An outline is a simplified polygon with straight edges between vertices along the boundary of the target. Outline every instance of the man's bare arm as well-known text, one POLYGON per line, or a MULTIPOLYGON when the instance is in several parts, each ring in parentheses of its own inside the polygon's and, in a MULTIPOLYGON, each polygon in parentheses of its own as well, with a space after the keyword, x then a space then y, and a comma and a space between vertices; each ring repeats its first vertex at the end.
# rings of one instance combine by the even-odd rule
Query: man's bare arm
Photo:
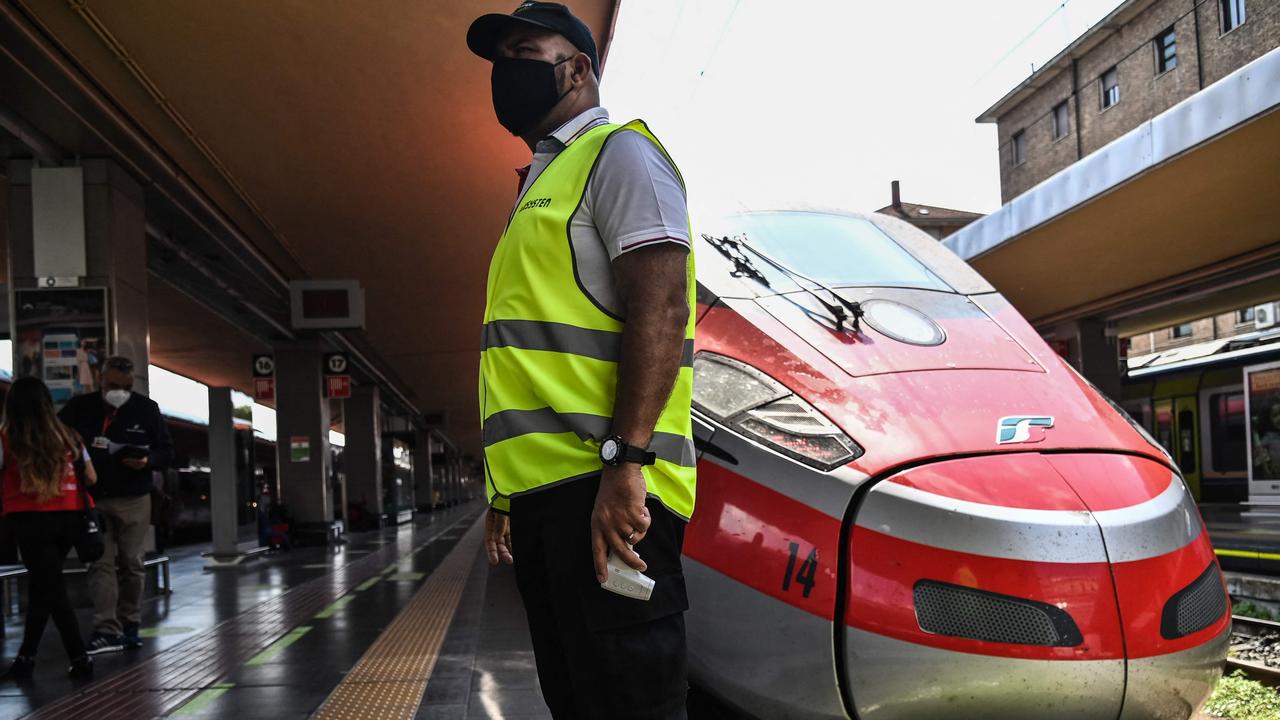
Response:
POLYGON ((614 273, 626 316, 626 323, 623 335, 612 430, 630 444, 644 447, 649 444, 655 426, 669 397, 679 370, 689 312, 687 294, 687 247, 668 242, 633 251, 614 260, 614 273))
MULTIPOLYGON (((673 388, 680 366, 689 311, 687 295, 687 247, 673 243, 663 243, 621 254, 613 263, 613 271, 626 318, 622 339, 612 430, 631 446, 646 447, 673 388)), ((647 492, 640 466, 628 462, 615 467, 605 466, 592 518, 593 551, 597 576, 602 583, 607 577, 607 558, 610 548, 630 566, 643 571, 647 566, 629 546, 643 539, 650 521, 645 504, 647 492)))

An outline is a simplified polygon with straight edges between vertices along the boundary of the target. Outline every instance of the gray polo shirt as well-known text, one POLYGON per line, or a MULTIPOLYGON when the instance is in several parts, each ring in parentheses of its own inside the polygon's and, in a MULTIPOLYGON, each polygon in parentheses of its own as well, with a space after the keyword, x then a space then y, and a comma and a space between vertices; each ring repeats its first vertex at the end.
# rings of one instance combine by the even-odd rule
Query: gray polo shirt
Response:
MULTIPOLYGON (((625 253, 654 243, 673 242, 688 248, 690 243, 685 189, 675 169, 663 153, 650 139, 634 131, 618 131, 606 142, 587 187, 583 201, 571 221, 569 230, 579 277, 585 289, 601 306, 621 315, 610 262, 625 253)), ((558 154, 588 130, 609 121, 608 112, 601 106, 586 111, 566 123, 536 145, 533 159, 517 200, 517 207, 531 184, 558 154)))

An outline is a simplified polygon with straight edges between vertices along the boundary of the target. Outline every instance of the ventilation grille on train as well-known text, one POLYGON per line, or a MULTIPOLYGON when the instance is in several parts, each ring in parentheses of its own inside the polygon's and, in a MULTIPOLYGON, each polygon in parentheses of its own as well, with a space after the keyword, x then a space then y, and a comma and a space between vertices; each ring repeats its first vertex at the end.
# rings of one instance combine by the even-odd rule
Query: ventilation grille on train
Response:
POLYGON ((1223 616, 1227 609, 1226 598, 1217 570, 1216 563, 1211 562, 1204 572, 1193 582, 1173 595, 1167 602, 1162 613, 1161 634, 1165 639, 1176 639, 1193 633, 1208 627, 1223 616))
POLYGON ((914 602, 918 624, 922 630, 934 634, 1010 644, 1069 647, 1081 644, 1083 640, 1080 631, 1066 612, 1050 604, 929 580, 921 580, 914 585, 914 602))

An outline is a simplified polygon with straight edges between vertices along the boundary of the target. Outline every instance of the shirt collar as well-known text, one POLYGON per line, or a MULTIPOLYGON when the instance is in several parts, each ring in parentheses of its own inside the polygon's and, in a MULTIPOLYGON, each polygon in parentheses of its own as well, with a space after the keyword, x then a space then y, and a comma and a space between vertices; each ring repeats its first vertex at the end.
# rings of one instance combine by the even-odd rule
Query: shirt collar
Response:
POLYGON ((551 133, 549 137, 538 143, 540 145, 548 140, 554 140, 562 147, 566 147, 588 130, 609 121, 609 114, 605 108, 598 106, 581 113, 568 121, 551 133))

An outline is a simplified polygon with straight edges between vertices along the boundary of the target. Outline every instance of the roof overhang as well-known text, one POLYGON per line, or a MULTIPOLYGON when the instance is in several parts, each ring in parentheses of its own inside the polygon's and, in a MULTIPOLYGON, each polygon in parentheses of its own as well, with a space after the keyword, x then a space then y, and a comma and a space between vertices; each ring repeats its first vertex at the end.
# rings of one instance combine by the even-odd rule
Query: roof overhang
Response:
MULTIPOLYGON (((1275 49, 1079 161, 946 239, 945 244, 977 269, 1039 327, 1084 316, 1135 317, 1135 312, 1158 297, 1171 302, 1192 292, 1201 300, 1179 312, 1207 314, 1204 299, 1234 287, 1236 306, 1280 292, 1280 124, 1280 49, 1275 49)), ((1144 323, 1133 320, 1126 329, 1139 332, 1144 323)), ((1178 315, 1166 312, 1161 322, 1178 315)))

